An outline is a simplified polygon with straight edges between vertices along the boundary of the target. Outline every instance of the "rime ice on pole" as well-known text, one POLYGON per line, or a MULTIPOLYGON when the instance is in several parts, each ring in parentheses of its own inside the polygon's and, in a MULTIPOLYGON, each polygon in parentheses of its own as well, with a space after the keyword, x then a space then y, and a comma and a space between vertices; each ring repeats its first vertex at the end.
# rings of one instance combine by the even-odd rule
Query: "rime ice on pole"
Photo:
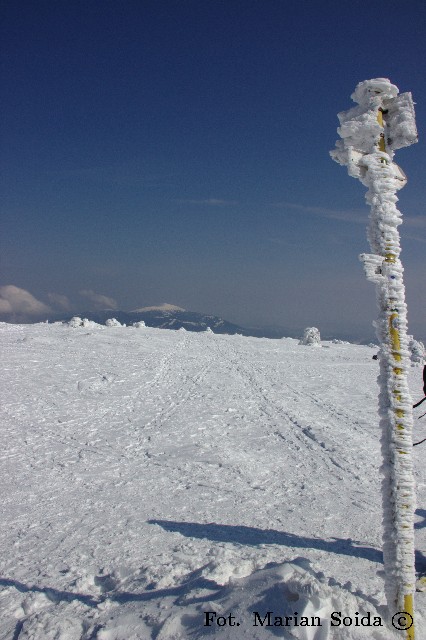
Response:
POLYGON ((393 161, 394 151, 417 142, 417 137, 413 101, 410 93, 399 94, 398 88, 384 77, 360 82, 351 97, 358 105, 349 110, 338 114, 340 125, 338 132, 341 138, 330 155, 338 163, 347 166, 349 175, 359 179, 368 189, 366 199, 371 208, 368 237, 372 253, 360 255, 367 278, 376 284, 379 317, 375 327, 380 343, 379 408, 383 462, 382 471, 383 523, 384 527, 383 544, 385 571, 385 591, 390 612, 407 609, 407 603, 412 602, 415 582, 414 557, 414 521, 415 499, 412 459, 412 403, 407 383, 407 374, 410 364, 409 340, 407 334, 407 313, 398 227, 402 222, 402 217, 396 206, 398 199, 395 193, 406 184, 406 175, 393 161))

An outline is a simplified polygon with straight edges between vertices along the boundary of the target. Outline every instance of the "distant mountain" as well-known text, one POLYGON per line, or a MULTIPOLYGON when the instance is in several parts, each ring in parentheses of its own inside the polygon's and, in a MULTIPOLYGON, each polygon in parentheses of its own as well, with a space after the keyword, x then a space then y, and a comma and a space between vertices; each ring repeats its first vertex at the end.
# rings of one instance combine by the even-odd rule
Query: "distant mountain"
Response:
MULTIPOLYGON (((183 328, 188 331, 199 332, 205 331, 210 328, 214 333, 233 335, 237 334, 246 335, 261 335, 253 331, 227 321, 219 317, 186 310, 171 304, 164 303, 158 306, 145 307, 130 311, 125 311, 108 309, 99 311, 84 311, 72 314, 104 325, 107 319, 114 318, 122 324, 130 325, 139 321, 144 321, 147 326, 159 328, 176 330, 183 328)), ((48 315, 49 322, 70 320, 70 315, 48 315)))
POLYGON ((182 311, 182 312, 186 311, 186 310, 178 306, 167 303, 163 303, 163 304, 156 306, 152 306, 144 307, 137 309, 133 310, 133 312, 157 311, 182 311))
MULTIPOLYGON (((172 304, 164 303, 156 306, 148 306, 128 311, 113 309, 107 309, 95 311, 76 311, 72 313, 56 312, 49 312, 30 319, 0 315, 0 321, 16 324, 20 323, 31 324, 44 321, 53 322, 66 322, 75 316, 88 319, 102 325, 109 319, 115 318, 122 324, 131 325, 136 322, 143 321, 150 327, 176 330, 183 328, 188 331, 197 332, 203 332, 209 328, 216 334, 242 335, 262 338, 279 339, 285 337, 301 338, 298 329, 275 326, 251 327, 243 327, 228 321, 220 317, 187 310, 172 304)), ((339 332, 337 338, 357 344, 368 344, 375 340, 374 336, 360 337, 339 332)), ((330 340, 336 338, 336 334, 321 333, 322 340, 330 340)))

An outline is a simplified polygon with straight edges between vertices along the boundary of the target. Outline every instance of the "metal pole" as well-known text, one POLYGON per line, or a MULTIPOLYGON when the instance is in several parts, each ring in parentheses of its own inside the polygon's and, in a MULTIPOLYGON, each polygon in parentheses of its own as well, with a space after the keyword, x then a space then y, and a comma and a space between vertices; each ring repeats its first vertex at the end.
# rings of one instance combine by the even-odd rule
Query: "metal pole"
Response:
POLYGON ((386 79, 380 78, 360 83, 352 97, 360 105, 339 115, 341 126, 339 132, 342 138, 331 153, 333 159, 348 166, 349 174, 360 179, 368 189, 366 199, 371 208, 368 236, 372 254, 361 254, 367 278, 376 284, 379 317, 376 327, 380 343, 379 406, 383 463, 382 467, 383 535, 383 548, 385 575, 385 589, 390 618, 399 612, 405 612, 405 631, 407 640, 414 640, 414 607, 415 573, 414 524, 415 494, 412 459, 412 403, 407 382, 407 375, 410 364, 408 348, 405 293, 398 226, 403 220, 396 206, 396 191, 406 184, 404 173, 392 162, 394 149, 414 143, 417 139, 411 94, 403 94, 397 99, 398 89, 386 79))

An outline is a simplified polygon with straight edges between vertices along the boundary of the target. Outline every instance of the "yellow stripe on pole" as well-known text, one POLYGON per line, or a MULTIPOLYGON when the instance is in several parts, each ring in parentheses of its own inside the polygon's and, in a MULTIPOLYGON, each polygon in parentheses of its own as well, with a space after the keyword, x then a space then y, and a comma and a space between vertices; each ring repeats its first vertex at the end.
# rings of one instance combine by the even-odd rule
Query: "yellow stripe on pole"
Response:
MULTIPOLYGON (((389 317, 389 331, 392 349, 392 353, 396 361, 400 362, 402 358, 400 353, 401 347, 401 342, 397 324, 398 316, 398 312, 393 312, 389 317)), ((408 624, 410 624, 410 615, 411 617, 411 626, 406 629, 406 640, 415 640, 414 615, 414 599, 413 592, 404 595, 404 612, 408 614, 408 624)), ((378 144, 379 151, 386 152, 385 139, 384 132, 381 132, 378 144)), ((395 255, 391 253, 385 253, 385 261, 389 263, 395 263, 396 259, 395 255)), ((379 109, 377 119, 380 126, 384 128, 383 110, 379 109)), ((396 408, 395 413, 398 418, 404 417, 404 411, 396 408)), ((401 374, 403 370, 398 367, 394 367, 393 371, 395 375, 401 374)), ((397 390, 393 390, 397 400, 402 399, 397 390)), ((401 424, 396 425, 398 430, 403 431, 405 427, 401 424)), ((400 451, 401 455, 406 452, 400 451)), ((383 157, 382 162, 386 161, 383 157)))
POLYGON ((413 594, 412 593, 404 595, 404 609, 405 613, 407 613, 411 616, 412 624, 406 631, 407 632, 406 636, 407 640, 415 640, 414 617, 414 605, 413 594))
MULTIPOLYGON (((397 326, 398 314, 397 312, 393 312, 389 317, 389 331, 391 342, 393 356, 397 362, 401 362, 401 352, 400 354, 401 342, 397 326)), ((406 629, 406 640, 415 640, 414 615, 414 597, 412 592, 408 594, 404 595, 404 612, 411 616, 411 626, 406 629)), ((395 413, 398 418, 404 417, 404 411, 401 409, 396 409, 395 413)), ((395 367, 393 370, 396 375, 402 373, 402 369, 395 367)), ((402 399, 397 390, 393 390, 397 400, 402 399)), ((398 430, 403 431, 405 427, 401 424, 397 424, 396 427, 398 430)), ((400 454, 405 454, 405 451, 399 451, 400 454)), ((410 624, 410 619, 408 616, 408 624, 410 624)))
POLYGON ((398 317, 398 312, 393 312, 389 318, 389 331, 392 345, 393 355, 396 361, 401 361, 400 346, 400 338, 398 330, 396 324, 398 317))

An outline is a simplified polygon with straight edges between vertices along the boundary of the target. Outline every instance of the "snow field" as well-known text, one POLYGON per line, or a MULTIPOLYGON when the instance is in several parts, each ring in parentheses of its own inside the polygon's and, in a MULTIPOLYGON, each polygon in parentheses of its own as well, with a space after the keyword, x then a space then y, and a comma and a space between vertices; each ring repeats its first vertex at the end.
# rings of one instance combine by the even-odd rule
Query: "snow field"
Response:
MULTIPOLYGON (((174 640, 196 638, 298 638, 307 640, 404 637, 390 628, 329 627, 330 612, 339 611, 348 616, 368 611, 385 619, 381 548, 380 448, 377 409, 377 366, 371 347, 326 343, 321 350, 299 345, 295 339, 272 340, 143 328, 0 324, 3 369, 1 423, 3 448, 0 459, 3 488, 1 515, 0 639, 71 640, 174 640), (277 616, 321 616, 322 627, 253 627, 253 611, 274 611, 277 616), (235 616, 241 626, 204 626, 206 611, 235 616)), ((425 565, 425 483, 422 445, 414 449, 418 497, 417 559, 425 565)), ((424 594, 417 594, 417 639, 426 638, 424 594)), ((421 397, 421 367, 411 367, 410 385, 414 399, 421 397)), ((424 418, 415 425, 418 440, 426 435, 424 418)))

